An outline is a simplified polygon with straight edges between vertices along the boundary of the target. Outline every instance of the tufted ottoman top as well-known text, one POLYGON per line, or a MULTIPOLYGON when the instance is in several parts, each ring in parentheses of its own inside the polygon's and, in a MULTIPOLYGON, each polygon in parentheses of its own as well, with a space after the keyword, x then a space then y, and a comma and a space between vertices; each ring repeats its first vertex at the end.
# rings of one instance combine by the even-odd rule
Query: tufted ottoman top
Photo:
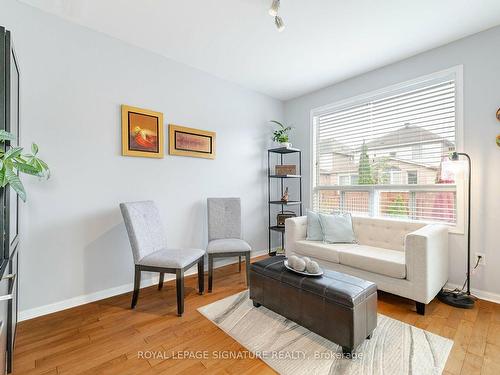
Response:
POLYGON ((324 269, 324 274, 320 277, 310 277, 301 275, 288 270, 284 265, 284 257, 279 256, 268 258, 251 264, 251 271, 287 284, 300 290, 304 290, 317 295, 333 302, 341 304, 350 307, 354 307, 363 301, 377 290, 376 284, 353 276, 330 270, 324 269))

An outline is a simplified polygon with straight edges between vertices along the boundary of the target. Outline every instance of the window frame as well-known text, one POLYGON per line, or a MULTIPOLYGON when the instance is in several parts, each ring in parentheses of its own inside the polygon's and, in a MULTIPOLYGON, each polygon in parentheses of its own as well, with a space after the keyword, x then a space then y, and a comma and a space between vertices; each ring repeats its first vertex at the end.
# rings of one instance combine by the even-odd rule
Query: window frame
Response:
MULTIPOLYGON (((310 165, 311 171, 309 185, 309 198, 310 206, 313 207, 314 201, 316 174, 317 174, 316 161, 316 133, 317 125, 315 122, 315 118, 324 114, 341 110, 345 108, 361 104, 365 102, 379 99, 387 96, 405 92, 410 88, 429 85, 447 78, 453 78, 455 82, 455 148, 457 152, 463 151, 464 142, 463 101, 463 65, 459 65, 439 71, 399 83, 393 84, 380 89, 340 100, 320 107, 314 108, 310 111, 310 165)), ((467 208, 465 204, 467 200, 467 189, 466 187, 467 175, 454 185, 448 185, 447 188, 451 188, 456 190, 456 223, 454 224, 444 222, 441 224, 449 227, 449 233, 464 234, 466 225, 465 221, 467 213, 467 208)), ((405 184, 398 187, 408 190, 409 185, 413 191, 413 187, 418 187, 417 190, 430 189, 440 190, 445 188, 438 185, 421 185, 405 184)), ((397 185, 380 185, 380 190, 386 190, 385 187, 398 188, 397 185)), ((390 219, 388 220, 407 221, 415 222, 414 220, 390 219)), ((353 184, 352 189, 356 190, 357 186, 353 184)), ((379 217, 377 218, 388 219, 385 217, 379 217)), ((366 189, 365 185, 362 189, 366 189)))
POLYGON ((406 177, 407 185, 418 185, 418 170, 407 170, 406 173, 406 177), (415 183, 410 183, 410 173, 415 175, 415 183))

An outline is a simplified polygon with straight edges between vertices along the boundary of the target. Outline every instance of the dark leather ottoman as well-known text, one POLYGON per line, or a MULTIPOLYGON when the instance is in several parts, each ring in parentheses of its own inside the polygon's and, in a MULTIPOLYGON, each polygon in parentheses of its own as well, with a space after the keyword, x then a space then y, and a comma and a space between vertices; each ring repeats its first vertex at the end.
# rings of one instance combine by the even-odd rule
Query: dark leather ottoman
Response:
POLYGON ((256 307, 263 306, 326 338, 342 347, 344 355, 351 355, 354 349, 372 334, 377 325, 377 288, 375 284, 356 277, 325 269, 322 277, 306 277, 288 270, 283 263, 284 257, 272 257, 252 264, 250 270, 250 297, 256 307))

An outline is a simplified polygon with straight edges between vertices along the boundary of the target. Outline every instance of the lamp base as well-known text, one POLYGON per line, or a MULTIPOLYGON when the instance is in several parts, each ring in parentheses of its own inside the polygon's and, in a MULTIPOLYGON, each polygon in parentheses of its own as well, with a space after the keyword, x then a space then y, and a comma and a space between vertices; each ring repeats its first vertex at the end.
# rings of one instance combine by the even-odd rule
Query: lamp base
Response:
POLYGON ((459 308, 468 309, 473 309, 475 302, 475 297, 472 296, 463 292, 449 291, 441 290, 437 296, 440 301, 451 306, 459 308))

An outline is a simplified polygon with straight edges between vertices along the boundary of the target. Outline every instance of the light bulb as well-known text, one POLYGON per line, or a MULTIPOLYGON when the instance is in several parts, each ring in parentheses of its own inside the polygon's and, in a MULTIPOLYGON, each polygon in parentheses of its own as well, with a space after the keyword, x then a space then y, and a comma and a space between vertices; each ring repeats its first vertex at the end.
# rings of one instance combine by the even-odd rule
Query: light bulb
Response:
POLYGON ((276 17, 278 14, 279 9, 280 5, 280 0, 273 0, 272 4, 269 10, 269 14, 272 16, 276 17))
POLYGON ((280 16, 275 16, 275 24, 279 32, 282 32, 285 28, 285 26, 283 20, 280 16))

